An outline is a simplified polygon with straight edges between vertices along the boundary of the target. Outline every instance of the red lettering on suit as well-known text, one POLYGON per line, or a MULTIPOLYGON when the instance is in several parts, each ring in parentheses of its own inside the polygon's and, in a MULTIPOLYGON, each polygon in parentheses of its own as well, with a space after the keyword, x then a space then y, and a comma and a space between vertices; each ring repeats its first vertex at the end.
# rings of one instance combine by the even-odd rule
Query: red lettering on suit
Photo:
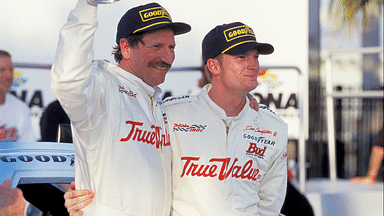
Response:
POLYGON ((261 175, 259 175, 260 170, 257 168, 252 168, 253 160, 248 160, 243 166, 235 164, 238 162, 238 158, 235 158, 230 166, 231 158, 213 158, 208 161, 212 164, 197 164, 201 157, 181 157, 181 161, 185 161, 180 178, 186 176, 207 177, 211 177, 212 178, 217 177, 221 182, 229 177, 244 179, 255 181, 261 178, 261 175), (216 163, 221 165, 220 169, 216 163))
POLYGON ((121 138, 119 141, 124 142, 128 141, 132 139, 134 141, 141 142, 152 145, 156 145, 157 149, 161 148, 164 146, 170 146, 170 139, 166 129, 165 128, 165 133, 161 134, 162 128, 159 126, 151 125, 151 129, 154 129, 154 131, 147 131, 140 128, 145 124, 141 122, 129 121, 124 122, 128 125, 131 125, 131 128, 128 134, 125 138, 121 138))

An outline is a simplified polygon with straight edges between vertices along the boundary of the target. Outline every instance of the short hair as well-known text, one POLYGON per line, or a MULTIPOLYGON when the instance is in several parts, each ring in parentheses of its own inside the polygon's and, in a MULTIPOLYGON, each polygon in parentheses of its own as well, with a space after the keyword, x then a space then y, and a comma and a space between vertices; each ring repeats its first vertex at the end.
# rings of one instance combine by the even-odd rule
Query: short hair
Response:
MULTIPOLYGON (((212 79, 212 74, 207 65, 208 64, 205 64, 205 68, 204 69, 208 76, 211 81, 212 79)), ((217 56, 213 58, 216 59, 221 65, 222 63, 223 54, 220 54, 217 56)))
POLYGON ((11 56, 7 51, 1 50, 0 51, 0 57, 11 57, 11 56))
MULTIPOLYGON (((127 41, 129 46, 132 47, 137 47, 139 43, 142 43, 144 46, 145 44, 143 40, 142 40, 145 34, 148 34, 153 33, 159 31, 169 30, 173 30, 171 27, 167 26, 162 28, 149 31, 135 34, 131 35, 124 39, 128 40, 127 41)), ((121 63, 120 62, 122 59, 121 48, 119 44, 114 47, 113 48, 112 55, 114 55, 114 58, 117 63, 121 63)))
MULTIPOLYGON (((135 35, 131 35, 124 39, 128 40, 127 41, 129 46, 132 47, 137 47, 139 43, 142 43, 144 46, 144 43, 142 39, 144 35, 145 34, 133 34, 135 35)), ((112 55, 114 55, 114 58, 117 63, 121 63, 120 62, 122 59, 121 49, 120 45, 116 45, 113 49, 112 55)))

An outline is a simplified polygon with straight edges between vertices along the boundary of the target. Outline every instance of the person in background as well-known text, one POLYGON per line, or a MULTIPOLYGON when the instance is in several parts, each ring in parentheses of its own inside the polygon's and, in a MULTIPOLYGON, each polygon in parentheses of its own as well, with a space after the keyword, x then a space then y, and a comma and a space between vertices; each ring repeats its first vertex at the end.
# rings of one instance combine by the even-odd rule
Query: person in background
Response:
POLYGON ((281 213, 286 216, 314 216, 314 212, 312 207, 309 201, 292 183, 294 177, 291 170, 287 169, 288 173, 287 190, 285 200, 281 210, 281 213))
MULTIPOLYGON (((13 69, 14 69, 10 54, 6 51, 0 50, 0 142, 35 142, 37 141, 33 131, 30 115, 30 111, 27 105, 22 101, 13 95, 9 93, 11 87, 13 83, 13 69)), ((47 212, 49 211, 56 216, 65 215, 69 215, 65 208, 63 196, 64 192, 59 190, 53 186, 48 184, 22 184, 17 186, 18 188, 22 190, 25 199, 43 212, 47 212)))
MULTIPOLYGON (((13 83, 13 72, 14 68, 11 56, 7 51, 0 50, 0 142, 35 142, 37 141, 33 131, 30 115, 30 111, 27 105, 22 101, 13 95, 9 93, 11 87, 13 83)), ((55 206, 57 204, 57 200, 52 195, 51 191, 54 192, 61 201, 61 210, 62 214, 55 214, 55 216, 64 215, 69 215, 64 206, 63 192, 51 186, 42 188, 42 186, 47 184, 25 184, 17 185, 18 189, 10 189, 11 181, 7 180, 3 182, 2 189, 2 195, 6 193, 9 194, 9 199, 2 198, 2 208, 9 204, 16 202, 12 207, 6 208, 9 210, 4 210, 4 215, 13 215, 12 211, 20 211, 15 207, 20 206, 21 200, 20 202, 21 197, 23 201, 23 206, 26 206, 24 198, 40 210, 43 211, 50 209, 52 214, 53 213, 57 212, 55 206), (47 205, 47 203, 51 203, 53 205, 47 205), (22 193, 18 192, 20 189, 22 193)))
POLYGON ((376 180, 381 164, 383 160, 384 152, 384 142, 383 127, 382 127, 378 135, 378 139, 376 143, 373 147, 371 151, 371 154, 369 163, 369 167, 367 175, 363 177, 355 177, 350 179, 349 182, 353 183, 372 184, 376 182, 376 180))
POLYGON ((70 120, 68 116, 65 112, 60 103, 57 99, 55 101, 49 104, 44 111, 40 120, 40 124, 41 140, 43 142, 57 142, 58 138, 57 136, 58 134, 58 130, 59 124, 70 124, 70 120))
POLYGON ((21 100, 15 96, 9 93, 13 82, 13 72, 14 68, 11 56, 7 51, 0 50, 0 142, 33 142, 37 141, 35 135, 33 131, 30 114, 30 111, 27 105, 21 100))

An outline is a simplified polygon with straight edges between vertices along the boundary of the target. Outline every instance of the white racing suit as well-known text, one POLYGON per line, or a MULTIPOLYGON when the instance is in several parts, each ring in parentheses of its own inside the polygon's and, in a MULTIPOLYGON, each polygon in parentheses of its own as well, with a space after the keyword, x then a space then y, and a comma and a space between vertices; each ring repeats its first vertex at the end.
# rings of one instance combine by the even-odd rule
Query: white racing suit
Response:
POLYGON ((97 28, 96 6, 87 4, 86 0, 80 0, 74 10, 70 13, 67 24, 61 29, 58 47, 52 70, 52 89, 71 120, 73 137, 75 149, 75 173, 76 189, 90 189, 96 194, 93 203, 84 209, 85 215, 91 216, 110 215, 118 216, 123 215, 146 215, 156 216, 163 215, 168 216, 170 212, 171 200, 171 150, 167 128, 166 117, 162 107, 161 102, 157 96, 160 90, 149 86, 137 77, 113 64, 105 61, 93 61, 93 44, 94 34, 97 28))
POLYGON ((287 169, 286 159, 287 131, 287 124, 264 105, 260 105, 260 110, 257 112, 250 108, 248 101, 239 115, 226 123, 226 112, 209 99, 206 89, 196 96, 188 95, 171 98, 164 101, 165 111, 168 113, 172 147, 172 170, 173 194, 172 215, 190 216, 235 215, 253 216, 258 215, 279 215, 286 193, 287 169))

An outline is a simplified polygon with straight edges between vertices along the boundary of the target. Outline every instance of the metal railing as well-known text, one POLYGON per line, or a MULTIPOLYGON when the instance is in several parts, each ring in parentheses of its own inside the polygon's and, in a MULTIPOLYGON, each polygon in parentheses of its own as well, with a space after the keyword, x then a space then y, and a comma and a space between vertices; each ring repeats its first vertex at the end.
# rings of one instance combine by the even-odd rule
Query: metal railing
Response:
POLYGON ((341 93, 333 92, 332 71, 332 57, 338 55, 344 55, 353 53, 364 54, 383 53, 383 47, 368 47, 360 49, 356 50, 336 51, 331 51, 326 58, 325 62, 326 78, 325 82, 326 86, 326 99, 327 121, 328 147, 329 161, 329 166, 330 178, 333 182, 337 179, 336 160, 336 146, 334 121, 334 99, 339 98, 383 98, 383 91, 365 91, 350 93, 341 93))

